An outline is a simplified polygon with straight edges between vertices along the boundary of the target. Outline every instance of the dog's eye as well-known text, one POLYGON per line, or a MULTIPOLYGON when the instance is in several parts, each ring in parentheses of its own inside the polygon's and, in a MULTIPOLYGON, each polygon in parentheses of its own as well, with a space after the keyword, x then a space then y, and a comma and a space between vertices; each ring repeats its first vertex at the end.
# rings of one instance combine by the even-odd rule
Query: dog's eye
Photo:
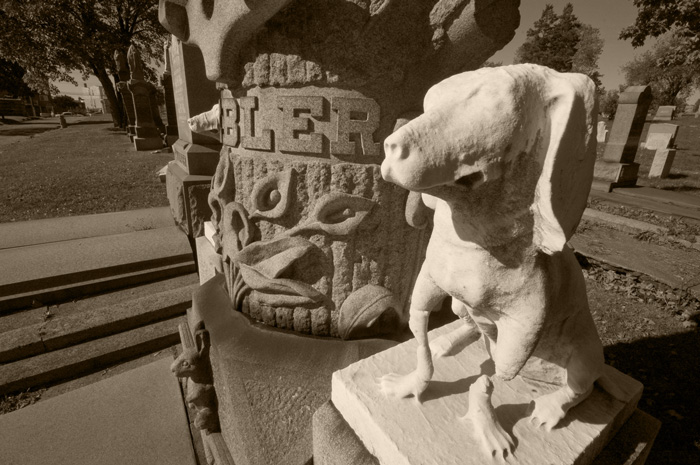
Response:
POLYGON ((481 171, 477 171, 477 172, 464 176, 456 180, 455 184, 465 187, 471 187, 475 184, 483 180, 483 174, 481 171))

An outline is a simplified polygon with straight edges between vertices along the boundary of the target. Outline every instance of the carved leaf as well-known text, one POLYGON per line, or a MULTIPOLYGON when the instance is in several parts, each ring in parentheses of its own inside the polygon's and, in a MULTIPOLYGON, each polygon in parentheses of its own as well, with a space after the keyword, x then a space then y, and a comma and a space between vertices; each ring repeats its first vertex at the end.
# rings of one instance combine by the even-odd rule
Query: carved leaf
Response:
POLYGON ((234 201, 227 204, 224 209, 222 223, 222 238, 221 238, 223 253, 225 257, 233 258, 237 253, 252 242, 253 238, 253 231, 254 225, 250 222, 246 209, 239 203, 234 201))
POLYGON ((338 331, 341 339, 354 339, 366 337, 374 337, 392 333, 400 329, 401 325, 396 301, 392 292, 381 286, 368 284, 349 295, 341 306, 338 324, 338 331))
POLYGON ((292 264, 317 247, 303 238, 293 237, 283 237, 271 242, 256 242, 246 247, 232 257, 235 264, 239 267, 241 275, 246 284, 252 289, 260 292, 270 304, 290 306, 319 302, 324 299, 324 295, 305 282, 292 279, 279 278, 292 264), (270 299, 274 300, 274 304, 270 299))
POLYGON ((324 232, 331 235, 343 236, 353 234, 377 203, 372 200, 360 196, 338 192, 332 192, 325 195, 319 200, 310 216, 309 221, 288 232, 289 236, 305 232, 324 232))
POLYGON ((268 176, 255 184, 251 193, 251 198, 254 210, 250 218, 257 218, 276 219, 282 217, 286 211, 289 205, 293 169, 289 169, 268 176))

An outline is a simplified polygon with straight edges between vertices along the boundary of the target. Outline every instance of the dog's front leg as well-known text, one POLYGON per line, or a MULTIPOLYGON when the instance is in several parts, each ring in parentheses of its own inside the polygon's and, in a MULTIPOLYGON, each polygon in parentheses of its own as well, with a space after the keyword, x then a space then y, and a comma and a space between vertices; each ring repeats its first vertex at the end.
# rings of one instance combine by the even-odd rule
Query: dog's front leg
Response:
POLYGON ((381 389, 385 395, 402 398, 412 395, 420 402, 419 396, 426 388, 433 374, 432 358, 427 335, 429 314, 448 295, 434 283, 423 267, 418 275, 411 299, 409 326, 418 343, 417 352, 417 369, 406 375, 400 375, 393 373, 383 376, 380 381, 381 389))

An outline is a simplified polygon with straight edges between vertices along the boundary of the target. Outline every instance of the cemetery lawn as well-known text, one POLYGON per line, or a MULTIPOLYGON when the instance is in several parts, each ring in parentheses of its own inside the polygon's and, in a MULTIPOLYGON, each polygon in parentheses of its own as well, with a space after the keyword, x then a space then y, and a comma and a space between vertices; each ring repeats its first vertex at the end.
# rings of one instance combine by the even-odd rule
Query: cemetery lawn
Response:
MULTIPOLYGON (((669 177, 665 179, 649 179, 648 174, 656 151, 638 149, 635 160, 640 165, 638 185, 652 187, 667 190, 682 192, 694 195, 700 196, 700 118, 696 119, 693 115, 682 115, 676 119, 664 122, 679 125, 678 134, 675 142, 676 152, 669 177)), ((641 136, 640 141, 646 141, 647 133, 649 126, 653 121, 648 118, 641 136)), ((598 158, 602 158, 604 151, 605 143, 598 143, 598 158)), ((604 119, 598 121, 604 121, 609 131, 612 127, 612 122, 604 119)))
MULTIPOLYGON (((3 133, 0 131, 0 222, 6 222, 111 212, 162 206, 168 206, 164 185, 159 181, 156 172, 173 158, 171 153, 136 152, 125 133, 113 127, 110 116, 95 116, 88 118, 75 119, 75 124, 68 118, 69 128, 50 130, 29 137, 17 142, 2 144, 3 133)), ((12 125, 14 130, 21 125, 12 125)))

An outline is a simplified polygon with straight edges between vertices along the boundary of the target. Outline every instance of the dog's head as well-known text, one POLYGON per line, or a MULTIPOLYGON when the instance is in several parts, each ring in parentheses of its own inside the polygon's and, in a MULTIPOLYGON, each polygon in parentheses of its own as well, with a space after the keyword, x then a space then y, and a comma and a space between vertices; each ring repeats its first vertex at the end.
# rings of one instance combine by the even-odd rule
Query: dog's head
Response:
POLYGON ((575 230, 584 210, 591 183, 596 152, 595 121, 597 111, 594 84, 585 75, 560 73, 538 65, 525 64, 496 68, 485 68, 453 76, 432 87, 425 96, 423 114, 399 129, 385 140, 385 159, 382 165, 382 174, 385 179, 413 191, 428 191, 435 187, 455 184, 476 191, 499 182, 504 203, 517 198, 531 199, 529 207, 534 220, 533 240, 537 248, 549 254, 561 251, 575 230))

